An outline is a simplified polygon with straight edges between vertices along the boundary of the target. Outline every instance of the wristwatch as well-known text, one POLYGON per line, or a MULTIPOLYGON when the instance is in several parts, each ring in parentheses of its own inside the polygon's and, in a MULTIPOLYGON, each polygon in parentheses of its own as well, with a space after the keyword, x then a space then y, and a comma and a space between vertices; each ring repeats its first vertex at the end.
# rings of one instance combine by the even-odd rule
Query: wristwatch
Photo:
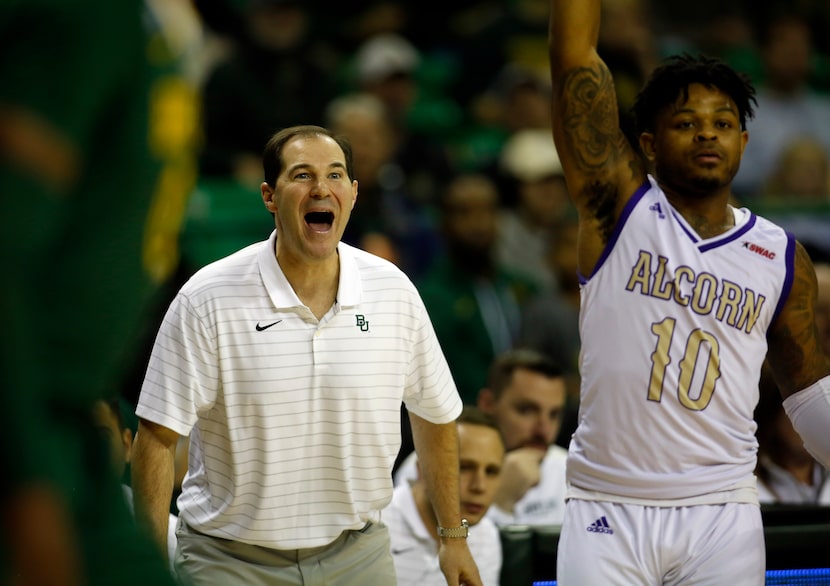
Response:
POLYGON ((469 526, 467 519, 461 519, 461 527, 445 528, 438 525, 437 529, 438 536, 444 538, 468 538, 469 526))

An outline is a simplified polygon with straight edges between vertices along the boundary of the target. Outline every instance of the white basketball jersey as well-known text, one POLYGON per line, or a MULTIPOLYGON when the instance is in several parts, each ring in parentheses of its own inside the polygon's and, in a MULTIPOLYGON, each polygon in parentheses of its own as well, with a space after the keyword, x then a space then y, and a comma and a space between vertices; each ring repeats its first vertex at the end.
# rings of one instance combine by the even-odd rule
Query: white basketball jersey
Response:
POLYGON ((580 326, 582 345, 580 364, 582 381, 579 424, 570 444, 567 466, 568 481, 576 488, 628 498, 650 500, 692 498, 752 483, 757 449, 753 411, 758 399, 758 376, 767 351, 766 332, 787 296, 792 281, 795 240, 781 228, 745 209, 735 211, 736 226, 715 238, 701 239, 669 202, 652 177, 630 200, 592 276, 582 285, 580 326))

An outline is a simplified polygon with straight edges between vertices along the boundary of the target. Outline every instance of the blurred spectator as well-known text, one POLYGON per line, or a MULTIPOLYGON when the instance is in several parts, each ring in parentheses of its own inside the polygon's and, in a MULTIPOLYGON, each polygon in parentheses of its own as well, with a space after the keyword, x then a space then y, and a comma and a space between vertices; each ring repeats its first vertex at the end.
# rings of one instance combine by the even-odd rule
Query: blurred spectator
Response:
POLYGON ((389 115, 398 128, 405 125, 409 110, 417 96, 418 86, 416 76, 417 69, 421 63, 421 54, 406 38, 397 34, 387 33, 370 37, 359 47, 355 56, 355 71, 360 89, 376 96, 386 107, 389 115))
MULTIPOLYGON (((481 410, 493 417, 504 438, 507 449, 501 481, 488 516, 500 526, 515 524, 546 525, 562 523, 566 489, 565 470, 566 449, 553 443, 559 433, 566 401, 565 383, 560 368, 542 353, 526 348, 516 348, 503 353, 494 361, 489 370, 487 384, 479 393, 477 403, 481 410)), ((409 456, 395 475, 396 486, 416 477, 415 456, 409 456)))
POLYGON ((455 150, 456 165, 468 169, 475 169, 483 171, 498 181, 500 188, 509 189, 513 186, 502 177, 499 160, 505 141, 516 132, 532 129, 544 129, 551 133, 550 94, 551 88, 547 70, 539 71, 517 62, 509 62, 498 71, 485 90, 473 98, 469 111, 469 121, 455 150))
MULTIPOLYGON (((407 0, 362 0, 358 2, 329 3, 316 0, 306 0, 317 5, 325 18, 319 18, 316 26, 320 35, 332 40, 336 44, 339 53, 347 57, 353 56, 361 45, 374 36, 389 34, 410 37, 413 14, 417 7, 407 0)), ((341 83, 348 83, 349 72, 337 72, 341 83)), ((350 89, 341 91, 354 91, 355 87, 350 89)), ((417 45, 421 47, 420 41, 417 45)))
POLYGON ((498 102, 498 120, 500 124, 509 135, 522 130, 533 129, 551 129, 550 100, 550 82, 547 75, 516 62, 510 62, 501 69, 490 87, 489 92, 498 102))
MULTIPOLYGON (((830 474, 806 450, 800 437, 794 429, 781 404, 782 398, 766 364, 761 374, 759 403, 756 407, 755 416, 758 428, 756 433, 759 445, 756 473, 761 503, 808 504, 830 505, 830 474)), ((814 263, 818 285, 815 313, 819 336, 824 352, 830 357, 830 262, 818 261, 814 263)))
POLYGON ((344 6, 351 25, 346 30, 340 32, 353 46, 374 36, 384 34, 402 34, 409 28, 410 14, 412 7, 409 3, 396 0, 370 0, 360 3, 350 3, 344 6))
POLYGON ((299 0, 245 0, 238 5, 241 12, 239 30, 231 29, 233 48, 207 76, 203 91, 205 145, 201 161, 202 176, 236 177, 245 185, 257 186, 261 179, 261 151, 268 138, 279 129, 297 124, 322 124, 324 107, 334 94, 334 84, 331 78, 332 58, 329 48, 316 37, 312 12, 308 4, 299 0))
POLYGON ((498 235, 499 194, 493 182, 485 176, 477 174, 461 174, 447 185, 441 204, 441 223, 446 255, 436 259, 422 279, 417 283, 463 401, 468 404, 475 403, 478 392, 486 383, 486 373, 495 356, 512 347, 518 334, 522 304, 536 292, 533 282, 498 262, 495 249, 498 235))
MULTIPOLYGON (((468 544, 485 586, 498 586, 502 560, 501 543, 499 531, 495 524, 485 516, 493 501, 502 476, 502 467, 505 454, 505 444, 496 422, 477 407, 466 405, 457 421, 459 445, 459 475, 461 515, 469 524, 468 544)), ((399 586, 439 586, 447 583, 439 567, 437 521, 428 497, 425 484, 417 471, 411 482, 402 482, 395 487, 391 504, 382 511, 382 519, 389 528, 392 554, 399 586)))
POLYGON ((487 387, 479 394, 478 405, 495 418, 504 436, 508 451, 503 469, 504 476, 489 515, 500 526, 515 524, 544 525, 561 525, 564 513, 566 484, 565 471, 566 449, 554 443, 559 435, 566 403, 566 389, 565 380, 559 366, 540 353, 529 349, 518 348, 501 356, 490 368, 487 387))
POLYGON ((818 284, 818 296, 815 311, 820 340, 822 341, 824 351, 826 355, 830 356, 830 256, 827 260, 814 262, 818 284))
POLYGON ((538 290, 549 290, 557 287, 556 277, 548 257, 555 226, 571 208, 561 164, 555 147, 550 129, 527 129, 513 134, 505 144, 500 161, 502 172, 509 178, 516 193, 516 200, 513 205, 504 205, 499 221, 499 230, 496 248, 499 262, 535 281, 538 290))
POLYGON ((759 200, 750 204, 753 210, 771 219, 795 235, 798 240, 810 250, 822 256, 830 257, 830 157, 827 149, 817 140, 809 136, 798 136, 783 147, 759 200))
POLYGON ((794 429, 782 405, 782 398, 766 364, 761 376, 759 401, 754 413, 757 424, 758 454, 756 473, 760 503, 765 504, 813 504, 830 505, 830 473, 820 465, 804 447, 802 439, 794 429))
POLYGON ((656 67, 661 57, 647 0, 602 0, 601 20, 597 50, 612 73, 616 94, 621 127, 635 149, 639 149, 639 142, 631 112, 635 97, 645 82, 648 74, 656 67))
POLYGON ((432 210, 427 206, 414 200, 406 190, 405 172, 394 157, 395 135, 383 104, 373 94, 346 94, 331 101, 326 112, 327 125, 335 132, 346 136, 353 146, 355 177, 358 182, 358 199, 343 237, 344 241, 394 262, 412 278, 420 277, 427 266, 432 262, 440 247, 440 238, 432 210))
POLYGON ((762 193, 767 198, 784 199, 797 207, 800 203, 819 202, 823 201, 830 205, 830 150, 819 141, 811 136, 797 136, 783 146, 769 180, 765 185, 762 193))
MULTIPOLYGON (((117 477, 122 480, 122 488, 125 499, 131 511, 134 511, 132 489, 127 480, 128 472, 128 466, 131 460, 133 442, 137 428, 137 420, 123 401, 119 397, 114 397, 106 400, 102 399, 95 402, 93 409, 93 419, 108 449, 113 470, 117 477), (135 421, 131 426, 128 422, 128 416, 135 421)), ((176 545, 176 532, 177 516, 171 513, 169 520, 167 548, 172 571, 172 561, 175 557, 176 545)))
POLYGON ((224 50, 223 42, 204 27, 204 20, 196 7, 197 2, 189 0, 147 0, 157 18, 165 23, 163 30, 169 49, 182 63, 182 73, 196 87, 201 87, 205 76, 224 50))
POLYGON ((777 18, 773 16, 761 25, 759 42, 764 68, 764 79, 758 84, 756 117, 748 122, 749 139, 733 187, 738 197, 747 200, 759 197, 770 174, 780 159, 782 150, 795 138, 810 136, 821 142, 825 149, 830 149, 830 97, 815 92, 809 84, 814 55, 813 40, 809 21, 796 14, 786 14, 777 18))
POLYGON ((488 86, 474 102, 475 114, 481 124, 499 129, 505 138, 515 132, 527 129, 551 129, 550 100, 550 83, 547 75, 543 72, 534 70, 520 63, 510 62, 499 70, 488 86))
POLYGON ((558 223, 553 231, 553 238, 547 254, 547 259, 556 277, 558 287, 540 293, 529 301, 523 311, 518 345, 540 351, 562 367, 567 387, 567 403, 561 429, 556 441, 560 445, 567 447, 572 433, 576 428, 579 402, 580 380, 578 368, 578 359, 580 348, 579 317, 580 299, 580 285, 577 264, 577 240, 578 228, 576 214, 571 214, 558 223))
POLYGON ((354 57, 354 69, 357 90, 377 97, 384 105, 391 124, 393 143, 393 158, 401 170, 407 193, 417 201, 430 205, 435 202, 440 185, 444 184, 451 174, 452 166, 447 148, 432 133, 416 124, 413 115, 416 107, 423 98, 418 73, 424 62, 422 55, 412 43, 401 35, 389 33, 371 36, 359 47, 354 57))

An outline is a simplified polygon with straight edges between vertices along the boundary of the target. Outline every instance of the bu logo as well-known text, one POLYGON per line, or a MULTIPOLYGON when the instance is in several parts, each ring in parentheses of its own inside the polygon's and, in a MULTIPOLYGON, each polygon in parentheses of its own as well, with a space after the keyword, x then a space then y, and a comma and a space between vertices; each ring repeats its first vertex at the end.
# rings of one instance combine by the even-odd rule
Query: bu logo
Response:
POLYGON ((365 332, 369 331, 369 323, 362 314, 356 314, 356 326, 360 328, 361 331, 365 332))
POLYGON ((649 208, 650 209, 648 210, 657 212, 660 219, 664 219, 665 215, 662 210, 660 203, 658 203, 660 202, 652 204, 649 208))

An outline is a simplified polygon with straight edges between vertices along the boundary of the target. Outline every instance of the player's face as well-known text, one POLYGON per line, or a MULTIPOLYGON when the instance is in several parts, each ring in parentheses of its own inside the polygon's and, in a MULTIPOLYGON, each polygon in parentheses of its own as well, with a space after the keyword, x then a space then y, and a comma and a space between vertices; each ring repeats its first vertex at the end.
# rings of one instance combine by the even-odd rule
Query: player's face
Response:
POLYGON ((706 195, 729 186, 739 167, 741 157, 748 138, 748 133, 741 130, 738 107, 729 96, 717 88, 695 83, 688 86, 688 100, 681 94, 676 102, 663 109, 657 116, 654 133, 644 133, 641 138, 641 145, 646 156, 654 163, 657 176, 661 183, 684 195, 706 195))
POLYGON ((312 262, 329 259, 333 256, 344 231, 357 195, 357 182, 349 179, 346 170, 345 156, 339 145, 328 136, 296 136, 284 146, 282 153, 282 170, 272 190, 266 183, 262 183, 262 196, 267 208, 274 213, 277 232, 277 255, 281 260, 285 255, 303 262, 312 262))
POLYGON ((492 503, 499 484, 505 449, 498 431, 490 427, 461 422, 458 426, 459 442, 460 470, 459 478, 461 510, 462 515, 472 525, 479 522, 492 503))
POLYGON ((517 369, 514 373, 510 384, 506 387, 490 409, 485 408, 497 421, 502 432, 508 451, 521 447, 536 447, 545 450, 554 442, 559 432, 566 399, 566 387, 563 377, 550 378, 540 373, 524 369, 517 369))

